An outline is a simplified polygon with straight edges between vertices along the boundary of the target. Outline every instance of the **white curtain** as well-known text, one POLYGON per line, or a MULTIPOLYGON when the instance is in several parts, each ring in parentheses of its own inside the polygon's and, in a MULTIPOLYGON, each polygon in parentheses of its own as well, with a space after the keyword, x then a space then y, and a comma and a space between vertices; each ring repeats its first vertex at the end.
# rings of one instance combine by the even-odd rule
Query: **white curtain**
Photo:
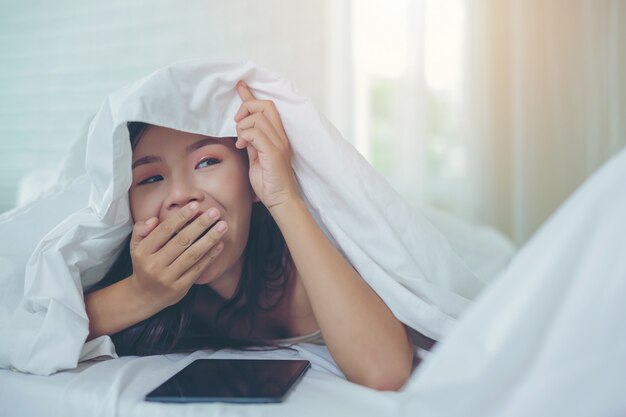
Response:
POLYGON ((359 149, 411 203, 437 206, 472 221, 493 225, 522 245, 545 220, 594 170, 626 144, 626 2, 619 0, 476 0, 468 3, 461 0, 352 0, 349 7, 339 0, 333 8, 350 9, 341 45, 345 53, 336 55, 338 74, 348 68, 352 78, 339 89, 329 89, 331 102, 353 105, 352 125, 345 130, 359 149), (341 96, 353 97, 349 104, 341 96))
POLYGON ((481 219, 496 225, 520 243, 524 242, 583 180, 626 144, 626 2, 619 0, 590 1, 586 0, 484 0, 472 2, 466 11, 465 84, 464 104, 468 159, 471 163, 468 178, 470 188, 475 190, 468 204, 481 219))

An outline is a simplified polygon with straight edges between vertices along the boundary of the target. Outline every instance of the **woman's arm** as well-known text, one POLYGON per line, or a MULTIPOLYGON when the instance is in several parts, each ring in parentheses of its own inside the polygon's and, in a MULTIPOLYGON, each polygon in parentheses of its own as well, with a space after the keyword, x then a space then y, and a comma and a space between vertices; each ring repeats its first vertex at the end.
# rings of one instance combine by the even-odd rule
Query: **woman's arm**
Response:
POLYGON ((152 316, 161 310, 146 301, 142 294, 138 293, 136 288, 129 277, 85 296, 85 305, 89 321, 89 331, 88 340, 104 335, 112 335, 152 316))
POLYGON ((330 242, 315 222, 301 199, 295 199, 270 209, 284 236, 328 348, 335 360, 350 381, 381 390, 397 390, 402 387, 408 378, 412 368, 413 348, 404 325, 396 319, 383 301, 358 274, 330 242))
POLYGON ((254 191, 275 219, 285 239, 325 341, 335 361, 350 380, 367 386, 383 390, 397 390, 406 382, 412 367, 413 349, 404 325, 397 320, 385 304, 358 274, 329 241, 315 222, 298 193, 295 178, 291 167, 289 142, 278 113, 273 102, 256 100, 244 82, 239 82, 236 89, 244 102, 235 116, 238 134, 237 147, 247 149, 250 162, 250 179, 254 191))

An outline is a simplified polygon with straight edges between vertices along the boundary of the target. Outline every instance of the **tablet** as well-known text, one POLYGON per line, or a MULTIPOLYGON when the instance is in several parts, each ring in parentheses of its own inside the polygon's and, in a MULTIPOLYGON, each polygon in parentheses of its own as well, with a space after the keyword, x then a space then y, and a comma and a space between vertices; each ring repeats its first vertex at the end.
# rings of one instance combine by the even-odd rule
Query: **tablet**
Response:
POLYGON ((266 360, 244 359, 198 359, 191 363, 146 396, 147 401, 188 403, 186 402, 219 402, 242 403, 271 403, 282 402, 290 391, 301 378, 310 366, 310 362, 305 360, 266 360))

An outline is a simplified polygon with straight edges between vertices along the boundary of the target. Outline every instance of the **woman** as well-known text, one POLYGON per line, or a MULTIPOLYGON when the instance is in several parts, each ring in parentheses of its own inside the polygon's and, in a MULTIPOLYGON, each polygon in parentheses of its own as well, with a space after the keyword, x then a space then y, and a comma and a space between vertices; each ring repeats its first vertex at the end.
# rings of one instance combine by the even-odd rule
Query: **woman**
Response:
POLYGON ((273 102, 257 100, 241 80, 236 87, 243 102, 235 117, 238 136, 235 140, 211 138, 161 127, 134 125, 133 181, 128 195, 135 224, 129 245, 131 272, 121 275, 115 266, 103 283, 117 282, 86 294, 85 301, 90 322, 89 337, 122 334, 161 315, 159 338, 145 339, 148 350, 129 349, 127 353, 156 353, 205 342, 207 346, 224 341, 228 344, 275 343, 285 338, 321 334, 333 358, 349 380, 376 389, 397 391, 407 380, 412 368, 413 349, 405 327, 329 241, 312 218, 298 192, 298 186, 291 168, 289 142, 273 102), (273 259, 258 259, 260 250, 273 255, 273 259))

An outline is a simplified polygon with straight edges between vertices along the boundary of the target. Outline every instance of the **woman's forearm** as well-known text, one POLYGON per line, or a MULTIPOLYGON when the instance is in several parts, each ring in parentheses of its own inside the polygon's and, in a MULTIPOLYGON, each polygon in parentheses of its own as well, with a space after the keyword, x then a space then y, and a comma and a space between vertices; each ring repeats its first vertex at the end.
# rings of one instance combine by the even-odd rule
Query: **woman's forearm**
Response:
POLYGON ((155 306, 150 304, 137 292, 137 290, 129 277, 97 291, 90 293, 85 296, 85 303, 87 314, 89 318, 89 333, 88 340, 104 335, 112 335, 133 325, 157 313, 160 309, 155 306))
POLYGON ((290 204, 272 208, 272 213, 284 236, 328 348, 338 365, 351 381, 375 388, 397 390, 404 384, 410 374, 413 356, 413 349, 403 324, 396 319, 383 301, 358 274, 330 242, 315 222, 302 200, 293 200, 290 204))

